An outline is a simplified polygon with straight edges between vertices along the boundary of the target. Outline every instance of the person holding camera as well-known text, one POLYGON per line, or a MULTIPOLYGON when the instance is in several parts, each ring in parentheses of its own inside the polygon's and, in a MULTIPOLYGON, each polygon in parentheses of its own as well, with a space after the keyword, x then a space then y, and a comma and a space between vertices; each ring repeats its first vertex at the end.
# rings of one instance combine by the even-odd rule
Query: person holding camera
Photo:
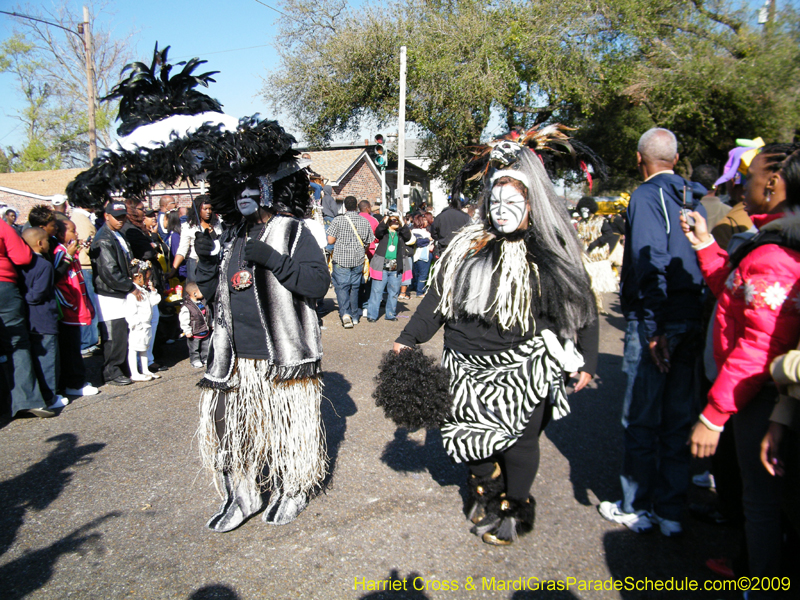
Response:
POLYGON ((413 238, 410 230, 397 213, 388 213, 375 229, 375 236, 379 241, 373 257, 370 263, 370 276, 373 281, 368 306, 367 318, 369 322, 375 322, 379 315, 380 306, 384 291, 388 289, 388 295, 385 311, 385 318, 389 321, 397 321, 396 308, 402 280, 411 278, 411 274, 404 271, 405 259, 412 254, 407 245, 413 238))

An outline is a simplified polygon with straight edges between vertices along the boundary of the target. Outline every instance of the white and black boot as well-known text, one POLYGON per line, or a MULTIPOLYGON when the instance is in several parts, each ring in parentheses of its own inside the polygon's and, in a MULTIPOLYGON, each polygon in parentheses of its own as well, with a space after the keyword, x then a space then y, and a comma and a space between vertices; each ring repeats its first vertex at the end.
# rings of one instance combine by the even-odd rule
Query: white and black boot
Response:
POLYGON ((241 482, 235 487, 230 476, 227 472, 222 475, 224 490, 224 500, 219 509, 206 524, 207 529, 217 532, 227 532, 233 530, 262 508, 263 502, 260 491, 255 483, 247 481, 241 482))
POLYGON ((293 496, 285 495, 281 490, 277 489, 273 491, 269 504, 262 515, 262 519, 265 523, 275 525, 284 525, 291 522, 305 509, 308 504, 308 497, 306 493, 301 492, 293 496))

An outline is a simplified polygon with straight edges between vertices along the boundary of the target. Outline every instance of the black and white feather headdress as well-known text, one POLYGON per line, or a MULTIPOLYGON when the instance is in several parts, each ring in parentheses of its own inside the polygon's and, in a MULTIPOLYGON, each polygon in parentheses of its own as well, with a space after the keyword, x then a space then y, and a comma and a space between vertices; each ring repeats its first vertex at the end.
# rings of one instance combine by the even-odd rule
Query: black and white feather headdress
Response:
POLYGON ((168 47, 160 51, 156 43, 152 62, 149 66, 142 62, 130 63, 122 71, 129 74, 104 99, 120 98, 118 141, 95 160, 91 168, 78 175, 68 186, 67 192, 71 205, 92 210, 101 207, 114 195, 141 197, 158 184, 175 185, 185 181, 194 183, 209 176, 213 209, 227 218, 235 217, 235 200, 247 179, 262 177, 262 204, 301 215, 307 201, 308 180, 292 149, 295 140, 275 121, 261 120, 256 116, 237 119, 221 112, 221 103, 194 88, 208 85, 216 71, 194 76, 195 69, 206 62, 196 58, 184 63, 180 72, 172 76, 173 66, 168 63, 168 47))

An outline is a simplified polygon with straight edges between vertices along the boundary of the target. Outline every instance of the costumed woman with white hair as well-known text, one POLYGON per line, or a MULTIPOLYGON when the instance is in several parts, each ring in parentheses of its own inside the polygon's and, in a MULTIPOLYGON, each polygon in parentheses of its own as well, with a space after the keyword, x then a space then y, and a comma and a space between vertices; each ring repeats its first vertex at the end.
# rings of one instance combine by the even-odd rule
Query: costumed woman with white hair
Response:
POLYGON ((217 161, 218 168, 208 174, 211 204, 229 226, 216 241, 206 231, 197 235, 194 246, 198 255, 197 283, 205 298, 214 302, 215 326, 212 334, 207 371, 199 386, 203 388, 198 435, 203 464, 214 473, 225 500, 206 526, 217 533, 232 530, 263 507, 262 490, 272 492, 262 518, 268 524, 286 524, 296 518, 326 475, 327 460, 320 413, 322 345, 315 304, 328 290, 330 279, 324 255, 302 218, 309 202, 309 178, 290 146, 295 140, 274 122, 253 122, 243 123, 219 145, 218 156, 237 157, 229 162, 217 161))
POLYGON ((374 397, 396 423, 412 427, 440 425, 446 452, 454 462, 468 464, 471 501, 468 517, 474 524, 472 531, 489 544, 506 546, 534 527, 535 501, 530 493, 539 465, 539 435, 550 418, 564 417, 569 411, 565 388, 564 372, 580 378, 573 389, 581 390, 595 373, 598 344, 598 325, 595 304, 582 258, 583 251, 563 203, 559 202, 539 154, 557 143, 572 152, 572 147, 556 125, 538 131, 534 128, 517 141, 501 139, 491 143, 464 167, 454 186, 453 197, 459 197, 464 181, 482 178, 482 222, 460 229, 434 268, 428 293, 382 363, 374 397), (439 372, 415 345, 430 340, 441 326, 445 326, 442 364, 446 373, 439 372), (429 381, 425 398, 410 398, 402 379, 429 381), (438 425, 434 415, 424 415, 436 398, 440 409, 438 425))

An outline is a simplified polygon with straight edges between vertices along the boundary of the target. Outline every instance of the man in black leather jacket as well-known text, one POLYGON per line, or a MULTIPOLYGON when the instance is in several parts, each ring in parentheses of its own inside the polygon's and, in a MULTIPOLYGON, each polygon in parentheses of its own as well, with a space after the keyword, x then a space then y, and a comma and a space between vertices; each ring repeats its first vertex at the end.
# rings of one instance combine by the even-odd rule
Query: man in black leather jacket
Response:
POLYGON ((124 312, 124 304, 127 294, 132 293, 137 296, 141 293, 135 286, 131 278, 130 265, 133 256, 130 246, 120 232, 127 218, 127 211, 125 203, 120 201, 112 201, 105 206, 105 223, 97 232, 91 244, 90 253, 94 282, 98 303, 98 324, 104 356, 104 364, 103 375, 106 383, 113 385, 127 385, 132 382, 125 374, 123 370, 127 360, 128 328, 124 312))

